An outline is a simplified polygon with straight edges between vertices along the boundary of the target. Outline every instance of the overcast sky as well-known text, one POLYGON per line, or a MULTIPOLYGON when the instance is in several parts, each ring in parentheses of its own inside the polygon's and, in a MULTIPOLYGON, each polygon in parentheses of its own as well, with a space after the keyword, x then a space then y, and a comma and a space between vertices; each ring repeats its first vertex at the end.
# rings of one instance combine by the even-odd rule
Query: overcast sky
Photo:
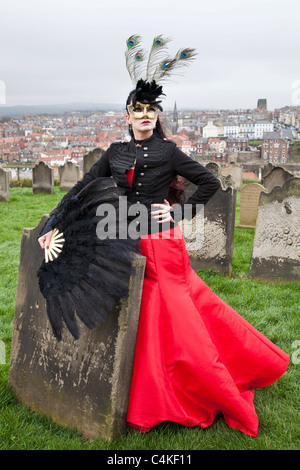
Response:
POLYGON ((199 54, 193 64, 186 69, 184 77, 178 76, 163 88, 168 97, 164 99, 164 107, 173 107, 175 100, 179 109, 183 107, 206 108, 255 108, 258 98, 267 98, 269 110, 287 105, 300 104, 300 51, 299 40, 300 0, 151 0, 0 0, 0 81, 6 85, 6 105, 29 104, 57 104, 77 102, 114 103, 124 103, 132 86, 125 65, 124 53, 126 38, 135 33, 142 35, 145 48, 149 49, 154 35, 163 34, 172 38, 168 51, 172 54, 182 47, 195 47, 199 54))

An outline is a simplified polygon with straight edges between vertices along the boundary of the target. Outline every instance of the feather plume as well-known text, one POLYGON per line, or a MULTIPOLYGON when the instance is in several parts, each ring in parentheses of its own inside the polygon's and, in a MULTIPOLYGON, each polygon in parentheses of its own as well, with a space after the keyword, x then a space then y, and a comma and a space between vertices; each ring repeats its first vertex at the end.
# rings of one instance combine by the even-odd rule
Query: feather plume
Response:
POLYGON ((141 49, 136 52, 134 60, 134 67, 133 71, 134 81, 135 84, 142 78, 144 70, 145 56, 145 54, 143 50, 141 49))
POLYGON ((136 84, 142 72, 143 61, 145 55, 143 51, 140 47, 141 41, 141 37, 138 35, 133 35, 128 38, 126 42, 127 48, 125 53, 126 65, 127 70, 134 85, 136 84))
POLYGON ((191 48, 187 48, 183 49, 180 49, 177 53, 175 57, 177 65, 178 66, 186 66, 190 65, 191 61, 193 61, 195 58, 197 54, 195 49, 191 48))
POLYGON ((126 42, 127 46, 127 49, 125 53, 126 61, 126 66, 132 81, 135 86, 141 81, 149 83, 155 82, 158 84, 168 78, 182 68, 189 65, 197 55, 195 49, 189 48, 185 48, 179 49, 173 58, 167 55, 167 48, 171 38, 167 38, 162 35, 154 37, 150 51, 148 55, 148 59, 146 62, 146 52, 140 47, 141 41, 141 37, 135 34, 129 37, 126 42))
POLYGON ((178 50, 174 58, 165 57, 162 61, 158 64, 154 74, 153 73, 153 78, 156 82, 160 82, 168 78, 176 72, 180 68, 188 66, 195 58, 197 54, 194 49, 190 48, 187 48, 178 50))
POLYGON ((161 61, 166 52, 167 46, 171 39, 166 38, 162 35, 154 37, 151 49, 149 53, 147 65, 146 70, 146 80, 150 82, 154 80, 154 75, 157 67, 157 63, 161 61))
POLYGON ((162 86, 158 85, 155 81, 147 82, 142 79, 140 80, 139 80, 136 86, 136 101, 142 102, 147 102, 154 103, 154 101, 157 105, 161 101, 156 101, 159 96, 163 94, 162 90, 162 86))
POLYGON ((127 41, 127 49, 125 53, 126 59, 126 66, 132 81, 136 88, 135 101, 156 103, 160 110, 162 109, 157 100, 160 95, 164 95, 160 83, 169 78, 175 73, 182 68, 189 65, 196 55, 195 49, 187 48, 178 50, 176 54, 173 58, 167 55, 167 47, 170 39, 160 35, 154 37, 150 51, 148 55, 148 60, 146 60, 146 54, 140 47, 141 38, 137 35, 131 35, 127 41))

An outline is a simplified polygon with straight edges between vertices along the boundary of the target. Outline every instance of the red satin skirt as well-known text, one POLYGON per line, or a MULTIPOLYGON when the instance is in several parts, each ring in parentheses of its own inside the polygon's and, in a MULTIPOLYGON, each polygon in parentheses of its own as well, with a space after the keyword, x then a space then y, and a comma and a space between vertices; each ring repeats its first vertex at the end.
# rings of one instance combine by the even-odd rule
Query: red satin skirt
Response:
POLYGON ((275 381, 286 371, 289 361, 289 356, 259 332, 234 310, 217 296, 199 277, 190 266, 188 253, 179 227, 169 230, 170 239, 163 239, 163 231, 159 239, 153 239, 149 236, 142 237, 141 252, 147 259, 129 402, 127 420, 128 425, 144 433, 163 421, 172 421, 188 427, 197 426, 205 428, 212 424, 217 414, 222 413, 228 425, 252 436, 258 436, 258 419, 253 402, 254 396, 253 389, 267 386, 275 381))

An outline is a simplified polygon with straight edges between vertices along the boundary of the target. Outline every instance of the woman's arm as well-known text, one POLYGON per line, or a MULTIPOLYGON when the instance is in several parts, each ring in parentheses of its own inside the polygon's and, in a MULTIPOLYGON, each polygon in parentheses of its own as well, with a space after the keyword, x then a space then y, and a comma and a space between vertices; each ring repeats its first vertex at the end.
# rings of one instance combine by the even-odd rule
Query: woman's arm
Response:
POLYGON ((191 203, 206 204, 208 201, 221 186, 219 181, 212 172, 203 166, 203 165, 189 157, 180 150, 177 147, 172 158, 173 162, 173 166, 175 174, 178 174, 199 187, 186 202, 191 203))
MULTIPOLYGON (((197 210, 197 204, 205 205, 208 201, 220 187, 220 182, 211 172, 198 162, 189 157, 176 147, 172 156, 172 162, 174 175, 178 174, 199 187, 185 203, 192 205, 191 217, 195 217, 197 210)), ((176 204, 172 206, 166 200, 164 204, 153 204, 152 206, 160 209, 151 212, 152 216, 159 221, 159 223, 168 221, 175 222, 173 221, 179 222, 183 215, 188 219, 190 214, 182 214, 182 207, 176 204)))
POLYGON ((173 167, 174 173, 179 175, 188 180, 199 187, 196 190, 188 199, 184 204, 192 204, 192 217, 196 216, 196 205, 201 204, 205 205, 209 200, 221 186, 219 181, 211 172, 198 162, 189 157, 180 150, 176 148, 172 157, 173 167))
MULTIPOLYGON (((220 181, 216 178, 214 174, 198 162, 189 157, 176 147, 172 157, 173 169, 174 173, 179 175, 193 183, 198 187, 194 193, 189 197, 185 204, 192 204, 192 211, 191 216, 194 217, 197 212, 197 204, 201 204, 205 205, 221 186, 220 181)), ((182 217, 182 208, 176 210, 176 205, 174 205, 172 211, 173 218, 178 222, 182 217)), ((183 214, 185 218, 189 219, 188 214, 183 214)))

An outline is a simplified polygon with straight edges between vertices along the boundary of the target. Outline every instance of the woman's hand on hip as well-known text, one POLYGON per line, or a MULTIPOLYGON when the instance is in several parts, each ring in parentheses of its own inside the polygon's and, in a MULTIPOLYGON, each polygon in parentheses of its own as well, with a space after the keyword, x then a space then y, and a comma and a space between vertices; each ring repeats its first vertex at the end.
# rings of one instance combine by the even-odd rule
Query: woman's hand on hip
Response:
POLYGON ((164 204, 152 204, 152 207, 156 207, 160 209, 153 211, 151 211, 151 213, 152 217, 157 220, 158 223, 170 222, 174 222, 174 220, 171 215, 170 210, 171 212, 171 207, 168 201, 164 199, 164 204))

